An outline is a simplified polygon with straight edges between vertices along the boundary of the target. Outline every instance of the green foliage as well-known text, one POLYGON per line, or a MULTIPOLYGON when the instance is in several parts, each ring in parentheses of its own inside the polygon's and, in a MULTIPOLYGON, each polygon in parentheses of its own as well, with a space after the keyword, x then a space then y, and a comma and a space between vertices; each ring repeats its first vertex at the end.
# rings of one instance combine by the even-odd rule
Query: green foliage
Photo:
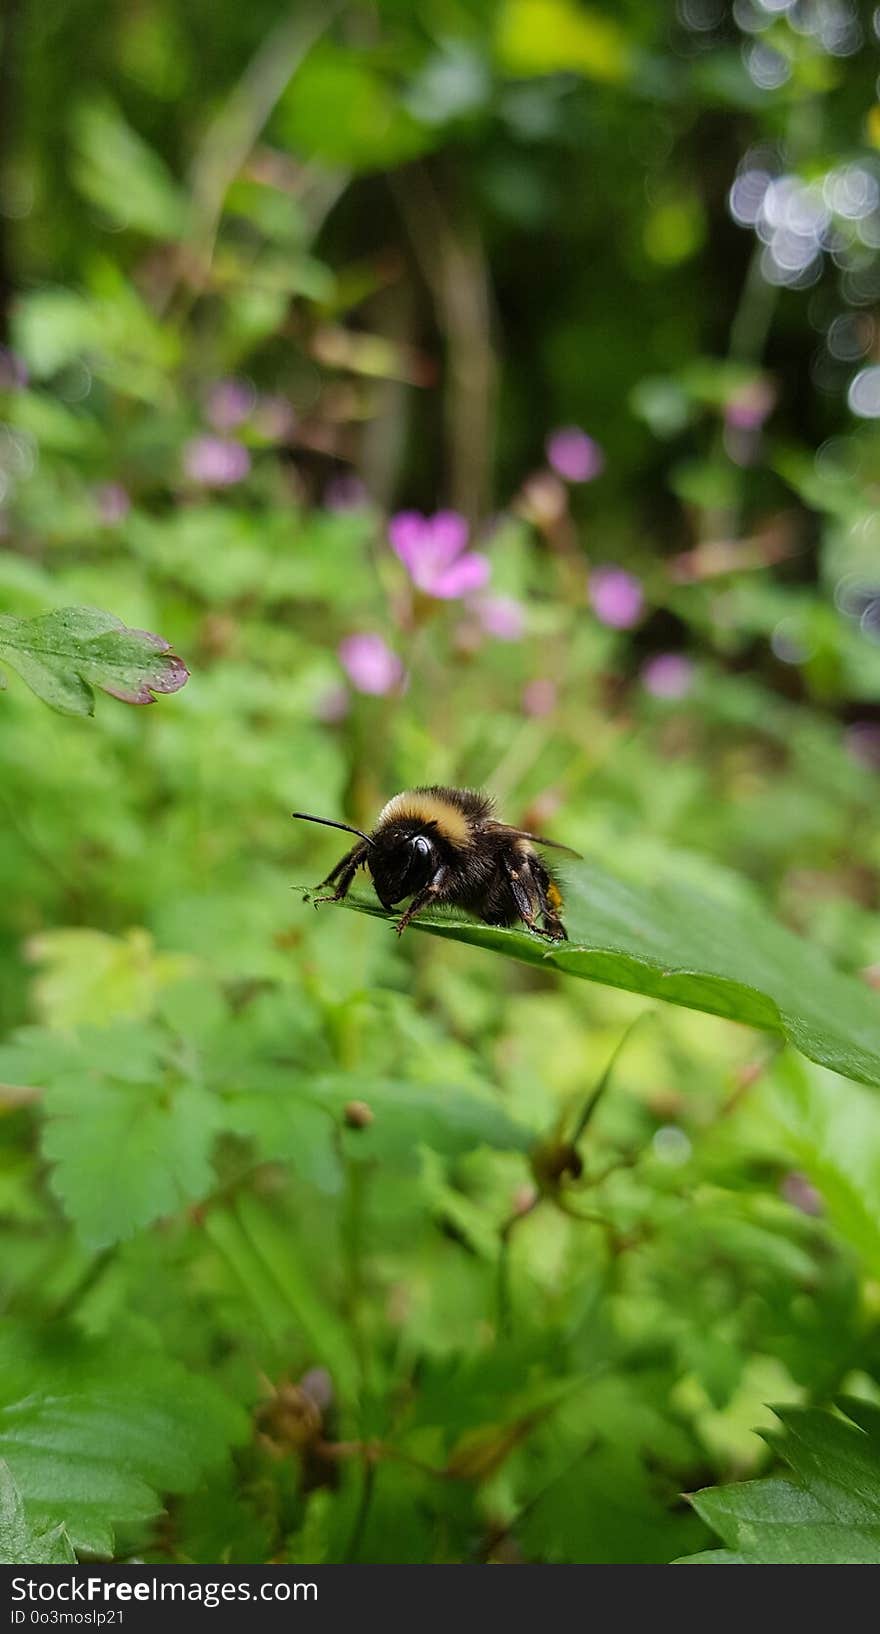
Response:
POLYGON ((690 1557, 691 1564, 877 1565, 880 1561, 880 1411, 869 1403, 843 1398, 838 1405, 847 1419, 816 1410, 778 1410, 783 1432, 773 1438, 776 1452, 791 1471, 788 1475, 698 1492, 691 1500, 701 1517, 720 1535, 727 1548, 690 1557))
MULTIPOLYGON (((880 1017, 876 1001, 853 981, 840 977, 814 949, 759 913, 701 895, 683 885, 649 892, 633 888, 593 865, 566 864, 568 941, 555 947, 529 931, 477 925, 470 921, 427 916, 415 922, 422 930, 489 948, 527 962, 705 1011, 784 1035, 807 1055, 845 1075, 880 1087, 880 1017)), ((368 903, 351 903, 366 912, 376 912, 368 903)))
POLYGON ((231 1442, 242 1438, 246 1422, 209 1381, 198 1379, 147 1349, 135 1334, 90 1344, 65 1327, 44 1329, 39 1335, 7 1323, 0 1352, 0 1451, 33 1527, 50 1535, 39 1542, 62 1550, 70 1541, 75 1549, 100 1554, 114 1553, 114 1527, 146 1520, 161 1508, 156 1492, 185 1492, 195 1486, 203 1473, 221 1464, 231 1442))
POLYGON ((0 659, 15 669, 37 696, 64 715, 92 715, 96 687, 127 703, 142 704, 154 702, 154 694, 175 692, 185 683, 188 673, 181 660, 170 654, 169 643, 147 632, 127 629, 120 619, 96 609, 70 607, 27 620, 0 616, 0 659))
POLYGON ((830 1222, 853 1249, 873 1276, 880 1272, 880 1225, 875 1204, 880 1184, 880 1125, 872 1099, 853 1085, 844 1083, 830 1073, 817 1071, 792 1058, 782 1062, 761 1101, 761 1115, 774 1137, 781 1138, 795 1168, 807 1176, 823 1199, 830 1222))
POLYGON ((497 25, 496 48, 503 66, 515 73, 535 74, 573 71, 598 80, 616 81, 625 77, 631 65, 631 48, 625 32, 609 17, 596 9, 585 8, 568 0, 503 0, 497 25))
POLYGON ((0 1564, 67 1564, 76 1562, 76 1556, 65 1527, 61 1524, 48 1532, 37 1532, 26 1517, 20 1493, 4 1460, 0 1462, 0 1564))
POLYGON ((73 135, 76 152, 75 179, 84 196, 118 226, 134 228, 160 240, 182 237, 187 224, 188 210, 186 197, 156 154, 128 125, 118 109, 110 102, 91 101, 81 105, 73 121, 73 135))

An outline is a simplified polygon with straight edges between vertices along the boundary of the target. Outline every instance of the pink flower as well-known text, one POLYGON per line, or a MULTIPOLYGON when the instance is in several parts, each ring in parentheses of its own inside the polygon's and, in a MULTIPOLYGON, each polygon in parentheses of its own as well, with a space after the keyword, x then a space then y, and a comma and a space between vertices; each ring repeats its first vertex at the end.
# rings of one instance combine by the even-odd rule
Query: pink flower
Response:
POLYGON ((239 442, 210 435, 203 435, 190 440, 184 447, 183 460, 185 474, 192 481, 205 487, 225 487, 239 482, 247 476, 251 467, 250 456, 247 449, 239 442))
POLYGON ((591 605, 599 621, 612 628, 621 629, 631 628, 640 620, 644 607, 644 596, 640 580, 625 570, 611 565, 601 565, 592 570, 589 576, 588 589, 591 605))
POLYGON ((483 629, 490 635, 500 640, 513 641, 521 639, 526 628, 526 612, 521 602, 510 596, 500 595, 480 598, 473 604, 483 629))
POLYGON ((360 633, 345 638, 339 646, 338 653, 341 662, 352 684, 358 691, 373 695, 384 695, 395 689, 403 678, 403 666, 399 658, 378 634, 360 633))
POLYGON ((119 482, 107 482, 99 486, 95 491, 95 500, 100 521, 106 526, 112 526, 124 521, 131 508, 131 500, 125 488, 119 482))
POLYGON ((526 685, 523 692, 522 704, 524 712, 528 715, 537 718, 544 718, 553 713, 557 702, 557 691, 555 683, 547 678, 535 678, 526 685))
POLYGON ((397 513, 389 523, 389 538, 392 548, 404 565, 417 588, 432 596, 443 599, 457 599, 482 589, 489 577, 489 563, 484 555, 467 550, 468 525, 464 517, 453 511, 440 511, 429 517, 412 511, 397 513))
POLYGON ((589 482, 599 475, 604 468, 605 461, 603 452, 599 445, 581 429, 575 426, 567 426, 554 431, 548 436, 545 446, 548 460, 553 469, 568 482, 577 483, 589 482))
POLYGON ((693 685, 694 671, 691 661, 683 655, 672 652, 657 654, 644 664, 641 671, 641 681, 646 691, 656 698, 667 700, 677 700, 687 695, 693 685))
POLYGON ((254 388, 249 382, 236 379, 224 379, 214 383, 208 391, 205 408, 206 416, 210 424, 216 431, 224 432, 230 431, 248 419, 255 405, 256 395, 254 388))
POLYGON ((783 1177, 780 1186, 780 1193, 784 1200, 799 1211, 809 1216, 821 1216, 824 1212, 824 1204, 822 1196, 806 1176, 797 1171, 792 1171, 783 1177))

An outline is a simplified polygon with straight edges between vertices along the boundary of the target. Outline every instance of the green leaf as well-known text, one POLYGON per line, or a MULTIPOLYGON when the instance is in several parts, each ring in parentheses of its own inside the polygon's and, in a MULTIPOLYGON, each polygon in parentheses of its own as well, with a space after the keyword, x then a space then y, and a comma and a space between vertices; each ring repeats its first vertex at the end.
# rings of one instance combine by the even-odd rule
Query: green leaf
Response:
POLYGON ((157 951, 152 938, 144 929, 134 928, 121 937, 83 927, 46 930, 28 943, 29 959, 42 968, 33 988, 34 1009, 50 1027, 67 1028, 85 1024, 101 1025, 118 1018, 144 1019, 154 1010, 158 996, 173 983, 178 983, 190 973, 194 963, 190 956, 157 951))
POLYGON ((288 1342, 291 1331, 299 1330, 315 1364, 324 1365, 331 1373, 337 1393, 350 1401, 357 1391, 358 1371, 348 1328, 298 1258, 295 1239, 289 1228, 282 1227, 262 1201, 244 1195, 235 1208, 209 1210, 205 1224, 206 1233, 233 1272, 275 1342, 288 1342))
POLYGON ((368 60, 324 41, 311 51, 279 104, 275 120, 283 136, 297 152, 360 170, 383 168, 411 160, 431 145, 432 137, 401 104, 392 83, 370 65, 368 60))
POLYGON ((632 61, 632 52, 625 33, 611 17, 567 0, 504 0, 499 13, 496 35, 496 51, 502 67, 514 74, 529 76, 562 72, 574 72, 599 81, 618 82, 628 77, 632 61))
POLYGON ((158 1027, 118 1021, 104 1028, 84 1029, 76 1036, 34 1029, 24 1031, 0 1050, 0 1081, 37 1088, 47 1119, 43 1140, 43 1154, 54 1167, 50 1183, 86 1244, 100 1248, 133 1235, 135 1231, 203 1196, 214 1184, 210 1154, 219 1119, 219 1099, 180 1069, 173 1044, 158 1027))
MULTIPOLYGON (((866 987, 834 970, 821 952, 755 908, 717 901, 681 884, 651 888, 626 883, 591 863, 565 865, 567 942, 555 945, 524 929, 492 927, 463 918, 420 915, 412 924, 423 932, 476 945, 539 966, 721 1016, 788 1038, 803 1054, 845 1076, 880 1087, 880 999, 866 987)), ((373 903, 351 899, 351 907, 378 917, 393 918, 373 903)))
POLYGON ((213 1183, 210 1155, 218 1117, 216 1098, 198 1084, 185 1081, 168 1063, 153 1029, 119 1024, 101 1033, 84 1031, 79 1040, 68 1042, 65 1066, 47 1087, 44 1099, 48 1118, 42 1146, 46 1158, 55 1165, 50 1183, 86 1244, 98 1249, 131 1236, 135 1231, 205 1195, 213 1183))
POLYGON ((691 1557, 684 1563, 807 1564, 880 1564, 880 1412, 868 1404, 844 1398, 838 1403, 851 1422, 820 1409, 777 1409, 784 1433, 772 1442, 792 1474, 702 1490, 689 1499, 703 1520, 719 1534, 728 1549, 691 1557))
POLYGON ((76 1558, 66 1528, 60 1525, 47 1532, 38 1532, 27 1519, 20 1492, 5 1461, 0 1459, 0 1565, 55 1564, 76 1563, 76 1558))
MULTIPOLYGON (((95 308, 85 296, 73 290, 49 286, 31 291, 17 306, 14 321, 15 342, 33 375, 42 380, 62 370, 87 350, 97 345, 101 336, 101 327, 95 308)), ((53 398, 33 398, 45 416, 56 417, 69 418, 69 410, 53 398)), ((16 405, 16 424, 22 424, 20 412, 23 405, 19 401, 16 405)), ((26 429, 35 430, 26 413, 23 423, 26 429)), ((49 446, 66 446, 56 438, 49 446)))
POLYGON ((205 1472, 220 1465, 230 1444, 246 1438, 247 1418, 207 1380, 191 1375, 174 1362, 117 1335, 110 1342, 82 1340, 70 1329, 33 1332, 8 1324, 0 1344, 0 1452, 20 1492, 30 1524, 39 1531, 65 1526, 76 1550, 112 1555, 115 1524, 143 1522, 162 1510, 160 1493, 192 1491, 205 1472))
POLYGON ((120 226, 134 228, 159 239, 177 239, 187 230, 188 214, 187 201, 161 159, 126 122, 116 105, 108 98, 79 107, 73 119, 74 169, 76 182, 83 194, 120 226))
POLYGON ((501 1151, 528 1152, 536 1140, 535 1132, 514 1121, 497 1101, 460 1088, 417 1081, 330 1079, 318 1082, 313 1088, 319 1103, 331 1107, 341 1123, 346 1103, 356 1099, 365 1102, 373 1118, 365 1127, 346 1127, 343 1131, 343 1148, 350 1157, 375 1160, 408 1173, 420 1168, 419 1146, 423 1145, 448 1158, 484 1146, 501 1151))
POLYGON ((142 705, 154 702, 154 693, 173 693, 185 684, 189 671, 162 638, 148 632, 130 629, 113 615, 88 607, 66 607, 29 620, 0 615, 0 658, 14 669, 38 697, 63 714, 92 715, 95 687, 125 702, 142 705))
POLYGON ((794 1167, 804 1172, 818 1190, 832 1225, 859 1256, 870 1275, 880 1277, 880 1220, 876 1203, 880 1193, 880 1111, 876 1098, 861 1088, 791 1055, 781 1059, 758 1093, 756 1111, 763 1125, 783 1146, 794 1167))

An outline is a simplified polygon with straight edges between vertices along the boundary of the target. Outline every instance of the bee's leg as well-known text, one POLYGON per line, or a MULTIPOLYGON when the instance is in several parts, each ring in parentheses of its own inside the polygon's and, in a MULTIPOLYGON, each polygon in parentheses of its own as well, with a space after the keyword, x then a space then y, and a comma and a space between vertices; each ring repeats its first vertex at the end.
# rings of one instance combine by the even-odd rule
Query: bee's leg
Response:
POLYGON ((523 853, 515 859, 505 855, 502 860, 505 877, 516 912, 522 922, 530 929, 540 934, 539 927, 536 922, 536 916, 542 905, 542 896, 534 877, 530 858, 523 853))
POLYGON ((402 934, 414 916, 426 906, 434 905, 443 900, 444 889, 447 883, 448 869, 442 865, 434 875, 430 883, 414 896, 408 907, 395 926, 398 936, 402 934))
POLYGON ((530 861, 531 870, 540 899, 540 910, 546 936, 553 940, 567 940, 567 933, 561 919, 562 899, 559 889, 553 876, 539 857, 532 857, 530 861))
POLYGON ((312 898, 312 902, 315 907, 324 902, 337 902, 344 899, 350 888, 358 868, 364 863, 367 853, 366 845, 361 844, 356 846, 340 860, 331 872, 320 884, 318 889, 336 883, 336 888, 334 892, 325 896, 312 898))

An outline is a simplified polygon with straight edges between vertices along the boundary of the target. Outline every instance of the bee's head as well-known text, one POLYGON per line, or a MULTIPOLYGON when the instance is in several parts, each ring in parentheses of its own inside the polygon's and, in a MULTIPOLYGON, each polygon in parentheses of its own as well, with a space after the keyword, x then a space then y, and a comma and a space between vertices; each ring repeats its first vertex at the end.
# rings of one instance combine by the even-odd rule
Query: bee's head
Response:
POLYGON ((404 821, 391 823, 375 831, 367 860, 377 895, 387 910, 425 887, 438 867, 437 845, 431 831, 432 825, 404 821))

